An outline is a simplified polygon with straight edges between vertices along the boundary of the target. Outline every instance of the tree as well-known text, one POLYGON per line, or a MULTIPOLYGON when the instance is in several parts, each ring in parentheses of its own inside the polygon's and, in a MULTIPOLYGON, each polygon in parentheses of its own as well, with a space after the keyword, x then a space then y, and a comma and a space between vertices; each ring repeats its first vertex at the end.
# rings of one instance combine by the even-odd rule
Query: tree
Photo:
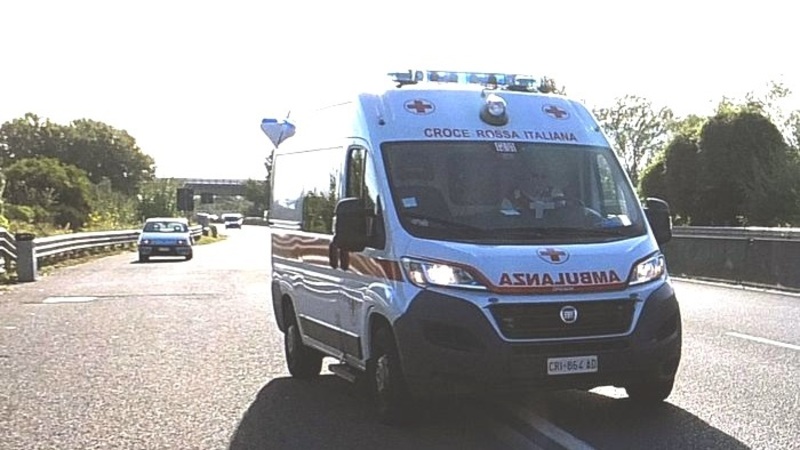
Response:
POLYGON ((271 193, 271 185, 272 187, 271 179, 273 163, 274 154, 270 153, 266 158, 264 163, 266 171, 265 184, 265 190, 266 204, 265 209, 269 209, 271 207, 270 203, 272 198, 271 193))
MULTIPOLYGON (((666 167, 665 154, 661 153, 653 159, 650 165, 645 168, 640 179, 639 190, 643 198, 651 197, 655 197, 670 201, 670 195, 666 179, 666 167)), ((671 210, 674 211, 671 204, 671 210)))
POLYGON ((265 181, 250 180, 246 180, 244 198, 253 204, 248 209, 245 214, 252 217, 262 217, 264 210, 268 208, 267 201, 267 189, 265 181))
POLYGON ((141 183, 153 178, 155 169, 153 159, 141 151, 133 138, 125 130, 118 130, 104 123, 86 119, 76 120, 67 126, 59 125, 49 121, 42 121, 36 114, 28 113, 23 118, 4 123, 0 128, 0 167, 6 167, 21 159, 39 157, 56 158, 65 163, 83 169, 93 183, 98 184, 107 179, 115 191, 132 196, 136 194, 141 183))
POLYGON ((37 212, 37 221, 51 221, 59 226, 75 229, 83 227, 91 211, 91 183, 85 173, 79 168, 65 164, 53 158, 27 158, 15 162, 5 169, 7 181, 6 199, 10 204, 32 206, 37 212))
POLYGON ((658 150, 662 148, 667 138, 673 118, 673 112, 666 106, 654 112, 651 102, 641 97, 633 95, 627 95, 617 99, 615 105, 610 108, 601 108, 593 111, 604 130, 611 140, 620 157, 625 168, 634 185, 638 185, 640 173, 650 162, 658 150))
POLYGON ((3 200, 6 183, 6 179, 3 173, 2 169, 0 169, 0 227, 7 228, 9 224, 7 219, 5 215, 4 200, 3 200))
POLYGON ((91 181, 97 184, 106 178, 110 181, 113 189, 127 195, 135 195, 138 191, 141 183, 153 179, 155 170, 155 162, 151 157, 143 153, 133 138, 125 130, 118 130, 104 123, 86 119, 82 119, 71 122, 72 131, 68 136, 68 147, 60 156, 63 161, 81 168, 86 171, 91 181))
POLYGON ((777 127, 761 113, 743 110, 739 112, 723 112, 710 119, 702 129, 699 145, 699 173, 697 189, 699 199, 693 215, 698 225, 729 225, 774 226, 787 224, 798 213, 799 171, 796 157, 790 150, 777 127))
POLYGON ((135 197, 128 196, 114 190, 113 189, 109 180, 105 180, 100 183, 92 186, 91 204, 92 210, 85 228, 103 230, 129 228, 138 222, 139 217, 138 212, 138 203, 135 197))
POLYGON ((177 197, 176 193, 180 183, 173 179, 155 179, 142 184, 139 196, 139 219, 143 222, 146 218, 153 217, 172 217, 177 215, 177 197))
POLYGON ((0 167, 6 167, 21 159, 37 157, 50 157, 57 158, 64 150, 67 145, 66 138, 68 128, 40 118, 32 113, 27 113, 21 118, 15 119, 0 126, 0 167))

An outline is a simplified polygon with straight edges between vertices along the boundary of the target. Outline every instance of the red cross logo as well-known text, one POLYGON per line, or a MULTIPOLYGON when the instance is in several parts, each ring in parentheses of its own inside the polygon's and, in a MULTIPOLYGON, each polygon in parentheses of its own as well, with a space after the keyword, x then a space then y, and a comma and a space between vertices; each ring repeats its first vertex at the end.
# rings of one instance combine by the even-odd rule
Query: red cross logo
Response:
POLYGON ((569 257, 568 252, 558 249, 548 248, 546 249, 540 250, 537 252, 539 257, 547 262, 555 264, 560 264, 566 262, 569 257))
POLYGON ((416 99, 412 101, 407 101, 404 106, 407 111, 414 114, 428 114, 432 113, 435 109, 434 105, 426 100, 416 99))
POLYGON ((543 107, 543 112, 554 118, 559 119, 565 119, 569 117, 569 113, 565 110, 563 110, 554 105, 547 105, 543 107))

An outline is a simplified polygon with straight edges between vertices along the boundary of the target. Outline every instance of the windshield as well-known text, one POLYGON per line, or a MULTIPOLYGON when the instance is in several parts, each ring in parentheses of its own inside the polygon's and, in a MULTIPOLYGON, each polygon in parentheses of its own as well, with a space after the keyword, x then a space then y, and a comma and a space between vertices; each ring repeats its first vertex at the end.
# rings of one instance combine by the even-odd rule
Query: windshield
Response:
POLYGON ((165 233, 186 232, 189 230, 186 224, 179 222, 173 222, 165 221, 163 222, 149 222, 145 224, 144 229, 145 232, 160 232, 165 233))
POLYGON ((614 240, 642 234, 645 229, 636 198, 611 150, 603 147, 502 142, 437 142, 387 142, 382 148, 395 206, 404 228, 414 236, 456 241, 490 243, 494 244, 596 242, 614 240))

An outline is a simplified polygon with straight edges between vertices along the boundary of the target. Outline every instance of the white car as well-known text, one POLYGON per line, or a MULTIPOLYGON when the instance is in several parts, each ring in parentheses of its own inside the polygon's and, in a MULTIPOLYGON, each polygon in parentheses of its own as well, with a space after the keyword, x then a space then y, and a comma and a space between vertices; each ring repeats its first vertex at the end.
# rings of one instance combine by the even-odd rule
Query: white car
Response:
POLYGON ((188 260, 193 258, 193 241, 187 220, 183 218, 167 217, 161 218, 151 218, 147 219, 141 232, 138 241, 139 262, 147 262, 151 257, 164 256, 181 256, 188 260))
POLYGON ((244 218, 242 214, 236 213, 226 213, 221 216, 226 229, 229 228, 242 228, 244 218))

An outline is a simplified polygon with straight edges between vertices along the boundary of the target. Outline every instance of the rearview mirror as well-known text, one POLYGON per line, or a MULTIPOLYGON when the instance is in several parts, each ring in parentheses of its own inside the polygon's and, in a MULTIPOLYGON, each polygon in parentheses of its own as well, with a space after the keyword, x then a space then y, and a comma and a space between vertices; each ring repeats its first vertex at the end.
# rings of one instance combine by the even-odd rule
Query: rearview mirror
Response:
POLYGON ((670 241, 672 236, 672 223, 669 206, 667 202, 658 198, 647 198, 645 204, 644 210, 651 228, 659 245, 662 245, 670 241))
POLYGON ((334 229, 333 244, 341 250, 350 251, 362 251, 366 246, 367 239, 366 218, 367 216, 360 199, 352 197, 340 199, 337 203, 334 214, 334 229))

